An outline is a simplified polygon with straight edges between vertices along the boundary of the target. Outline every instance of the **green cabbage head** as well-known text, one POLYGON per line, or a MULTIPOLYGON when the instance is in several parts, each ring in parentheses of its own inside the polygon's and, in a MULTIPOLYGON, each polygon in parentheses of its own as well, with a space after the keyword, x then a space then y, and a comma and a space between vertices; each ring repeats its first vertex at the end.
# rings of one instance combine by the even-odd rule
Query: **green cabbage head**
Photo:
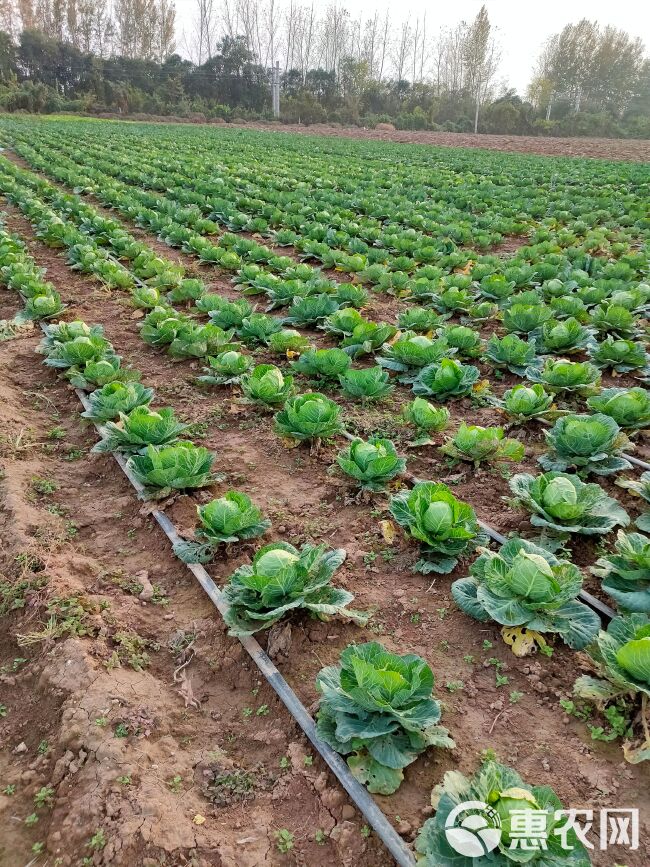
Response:
POLYGON ((117 418, 122 413, 127 414, 137 407, 149 404, 153 397, 153 389, 147 388, 137 381, 124 382, 118 381, 112 381, 91 393, 88 398, 89 407, 81 416, 96 421, 104 421, 117 418))
POLYGON ((362 490, 380 491, 385 489, 387 482, 405 470, 405 459, 399 457, 392 441, 378 437, 370 437, 367 442, 360 439, 355 440, 337 456, 337 464, 344 473, 357 481, 362 490))
POLYGON ((293 377, 284 375, 281 370, 274 365, 268 364, 257 365, 250 373, 241 374, 240 383, 245 398, 251 402, 272 406, 284 403, 293 391, 293 377))
POLYGON ((316 392, 298 395, 287 400, 283 408, 274 417, 275 429, 278 434, 298 441, 319 439, 331 437, 343 430, 340 418, 341 408, 333 401, 322 394, 316 392))
POLYGON ((204 487, 212 482, 211 469, 215 456, 206 448, 197 446, 190 442, 180 442, 176 444, 161 447, 149 445, 142 454, 134 455, 127 461, 127 468, 144 487, 144 496, 159 498, 166 496, 174 491, 204 487))
POLYGON ((413 446, 430 444, 432 442, 430 434, 444 430, 448 425, 450 417, 449 409, 442 406, 435 406, 423 398, 417 397, 404 407, 403 415, 406 422, 416 428, 416 439, 412 442, 413 446))
POLYGON ((544 432, 549 451, 537 459, 545 470, 563 471, 574 466, 581 475, 592 473, 605 476, 631 467, 621 451, 629 444, 626 436, 622 434, 618 425, 610 416, 600 413, 591 415, 571 414, 558 419, 551 430, 544 432))
POLYGON ((380 364, 389 369, 401 372, 424 367, 454 353, 445 339, 432 340, 427 336, 406 331, 392 343, 385 346, 381 357, 377 359, 380 364))
MULTIPOLYGON (((483 860, 497 867, 514 867, 521 862, 521 849, 511 849, 512 811, 546 810, 547 814, 545 834, 553 851, 554 867, 566 861, 568 867, 590 867, 591 860, 588 852, 573 830, 567 832, 567 843, 571 848, 564 852, 559 845, 558 829, 567 823, 565 817, 554 818, 555 812, 562 809, 562 804, 553 790, 547 786, 536 787, 527 785, 515 770, 490 759, 486 759, 470 780, 457 771, 450 771, 445 774, 441 785, 436 786, 432 794, 432 802, 436 807, 435 817, 426 820, 417 837, 415 847, 419 856, 418 867, 474 867, 483 860), (451 812, 460 804, 472 800, 490 804, 500 819, 501 831, 497 848, 487 856, 474 858, 462 856, 450 845, 446 824, 451 812)), ((540 848, 526 853, 525 863, 533 867, 547 867, 549 850, 540 848)))
POLYGON ((622 388, 605 388, 597 395, 591 397, 587 400, 587 404, 591 410, 612 417, 621 429, 632 430, 638 430, 650 426, 650 391, 642 387, 622 388))
POLYGON ((622 373, 633 371, 647 372, 650 367, 650 357, 643 342, 620 338, 609 334, 603 341, 589 348, 589 352, 591 359, 596 366, 603 368, 610 368, 617 372, 622 373))
POLYGON ((338 380, 339 376, 346 372, 352 363, 350 356, 344 350, 336 348, 308 350, 301 355, 299 359, 291 363, 292 369, 309 377, 327 380, 338 380))
POLYGON ((591 572, 602 579, 602 589, 614 599, 620 611, 650 614, 650 538, 639 533, 629 533, 619 530, 614 552, 599 558, 591 568, 591 572))
POLYGON ((479 369, 472 365, 465 365, 453 359, 445 358, 422 369, 412 387, 415 394, 420 396, 431 397, 443 402, 455 398, 460 398, 471 394, 473 387, 480 377, 479 369))
POLYGON ((416 563, 415 570, 425 573, 432 572, 447 573, 453 570, 460 556, 471 551, 479 540, 479 528, 474 511, 468 504, 457 499, 445 484, 419 481, 410 491, 402 491, 392 497, 389 506, 391 514, 410 536, 421 543, 422 559, 416 563))
POLYGON ((120 357, 115 355, 108 358, 104 358, 97 361, 89 361, 80 367, 71 367, 66 370, 65 375, 73 386, 77 388, 92 390, 99 388, 112 382, 126 382, 139 380, 141 376, 140 372, 130 367, 122 367, 120 357))
POLYGON ((571 361, 564 359, 548 358, 541 369, 535 366, 528 368, 525 375, 530 381, 543 384, 548 391, 556 393, 560 392, 575 393, 579 395, 593 394, 599 386, 601 373, 596 366, 588 362, 571 361))
POLYGON ((503 428, 497 427, 484 427, 476 425, 468 425, 463 421, 457 432, 441 446, 441 452, 449 457, 454 461, 465 461, 472 462, 476 468, 482 461, 520 461, 524 455, 524 447, 522 443, 515 439, 505 437, 503 428))
POLYGON ((629 522, 629 516, 616 500, 606 494, 600 485, 583 482, 579 476, 560 472, 548 472, 535 477, 528 474, 517 474, 509 480, 511 490, 519 502, 532 513, 531 525, 546 528, 557 533, 576 533, 588 535, 597 535, 609 532, 617 525, 626 526, 629 522))
POLYGON ((205 563, 212 559, 218 546, 223 543, 228 544, 257 537, 261 535, 271 526, 271 522, 263 517, 260 510, 246 494, 236 491, 228 491, 222 496, 196 508, 200 523, 195 532, 196 542, 181 542, 174 546, 175 553, 186 563, 205 563))
POLYGON ((505 368, 517 375, 523 375, 527 368, 534 364, 536 359, 536 348, 535 343, 532 339, 524 340, 516 334, 506 334, 503 338, 499 338, 495 333, 488 341, 485 354, 489 363, 498 368, 505 368))
POLYGON ((595 637, 600 627, 598 614, 576 599, 582 587, 582 574, 577 567, 529 541, 515 538, 507 541, 498 552, 484 550, 470 568, 470 576, 456 581, 452 585, 452 596, 461 609, 479 621, 486 622, 492 620, 506 628, 521 627, 539 633, 558 634, 569 647, 578 650, 587 646, 595 637))
POLYGON ((380 366, 356 369, 352 367, 338 377, 343 394, 351 398, 359 399, 363 402, 380 400, 387 396, 394 389, 389 380, 389 374, 380 366))
POLYGON ((62 343, 57 341, 49 349, 45 364, 52 367, 59 368, 79 367, 84 366, 87 362, 105 359, 110 359, 116 355, 110 342, 101 336, 90 334, 77 336, 62 343))
POLYGON ((340 664, 323 668, 317 676, 316 685, 321 697, 317 723, 318 733, 334 750, 348 757, 347 762, 354 776, 372 793, 391 794, 398 789, 404 777, 403 770, 430 746, 451 748, 455 746, 446 729, 438 725, 441 717, 441 705, 433 698, 434 676, 425 660, 414 654, 399 655, 389 652, 378 641, 348 647, 341 653, 340 664))
POLYGON ((243 374, 247 373, 251 368, 253 364, 252 358, 236 350, 228 350, 208 358, 209 367, 204 368, 204 375, 197 378, 197 383, 204 385, 227 385, 239 383, 243 374))
POLYGON ((364 626, 368 616, 347 607, 354 597, 349 591, 331 586, 332 577, 345 559, 346 553, 343 549, 329 550, 325 545, 315 546, 305 544, 300 550, 285 542, 275 542, 256 551, 252 564, 239 567, 230 577, 222 595, 230 607, 224 617, 232 635, 245 636, 269 627, 295 611, 302 610, 321 620, 327 620, 336 615, 344 616, 364 626))
POLYGON ((518 421, 525 421, 536 418, 548 418, 552 413, 553 397, 547 393, 541 383, 537 383, 530 386, 520 384, 515 386, 504 393, 502 400, 497 403, 510 417, 518 421))
POLYGON ((102 440, 93 447, 92 452, 104 453, 117 451, 128 454, 135 454, 150 445, 162 446, 175 443, 188 426, 178 421, 172 408, 164 408, 154 412, 146 404, 136 407, 127 414, 120 412, 118 422, 108 421, 102 428, 102 440))
POLYGON ((578 697, 595 703, 599 710, 606 710, 607 706, 624 698, 628 704, 627 719, 629 723, 623 748, 625 760, 634 764, 650 760, 650 739, 648 735, 647 722, 643 719, 650 696, 650 617, 645 613, 631 613, 613 617, 606 630, 599 631, 596 641, 586 649, 597 671, 597 677, 586 675, 577 678, 573 691, 578 697))

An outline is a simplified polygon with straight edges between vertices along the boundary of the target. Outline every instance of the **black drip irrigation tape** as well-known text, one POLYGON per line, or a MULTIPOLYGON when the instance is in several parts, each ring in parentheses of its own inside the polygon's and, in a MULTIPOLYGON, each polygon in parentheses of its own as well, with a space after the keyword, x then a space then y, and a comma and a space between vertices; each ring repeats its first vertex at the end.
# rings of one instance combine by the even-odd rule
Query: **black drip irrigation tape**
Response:
MULTIPOLYGON (((253 637, 239 637, 239 641, 269 684, 333 773, 370 826, 400 867, 415 867, 415 860, 411 851, 387 819, 367 790, 354 778, 345 760, 319 737, 314 720, 267 654, 253 637)), ((228 608, 218 587, 203 566, 199 564, 184 564, 192 573, 222 616, 228 608)), ((154 508, 151 514, 172 544, 182 541, 174 525, 164 512, 154 508)), ((144 495, 144 488, 130 471, 123 456, 113 451, 114 458, 140 497, 144 495)), ((81 389, 74 389, 85 410, 91 409, 86 395, 81 389)), ((101 426, 95 424, 97 431, 101 434, 101 426)), ((45 327, 41 322, 41 327, 45 333, 45 327)))

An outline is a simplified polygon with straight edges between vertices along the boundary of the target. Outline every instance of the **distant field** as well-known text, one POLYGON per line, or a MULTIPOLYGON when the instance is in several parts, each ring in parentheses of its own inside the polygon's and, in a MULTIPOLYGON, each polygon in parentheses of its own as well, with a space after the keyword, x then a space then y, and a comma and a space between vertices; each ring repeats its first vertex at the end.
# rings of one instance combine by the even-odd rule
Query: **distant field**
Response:
POLYGON ((309 135, 320 135, 407 143, 428 144, 437 146, 477 148, 517 153, 525 153, 554 156, 567 156, 643 162, 650 162, 650 140, 591 138, 562 138, 544 137, 428 132, 389 131, 362 129, 355 127, 333 127, 319 124, 307 127, 299 125, 250 124, 256 128, 291 132, 309 135))

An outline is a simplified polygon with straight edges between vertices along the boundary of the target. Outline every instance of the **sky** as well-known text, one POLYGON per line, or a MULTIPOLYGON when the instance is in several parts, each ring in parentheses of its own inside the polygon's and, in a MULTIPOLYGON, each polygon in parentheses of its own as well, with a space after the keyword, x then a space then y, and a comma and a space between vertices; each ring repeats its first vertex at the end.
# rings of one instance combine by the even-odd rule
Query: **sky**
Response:
MULTIPOLYGON (((502 59, 498 79, 504 79, 521 93, 525 92, 535 61, 546 38, 563 28, 565 24, 577 21, 584 17, 627 30, 631 35, 641 37, 650 51, 650 4, 641 0, 542 0, 536 3, 524 3, 519 0, 459 0, 433 5, 430 0, 405 0, 397 4, 392 0, 340 0, 340 4, 346 7, 355 18, 361 13, 370 17, 378 9, 382 15, 389 8, 397 23, 407 14, 415 18, 427 14, 427 30, 433 33, 444 27, 452 26, 462 19, 473 20, 484 1, 491 21, 498 30, 498 36, 502 49, 502 59)), ((180 30, 190 29, 197 0, 175 0, 176 6, 179 50, 183 48, 180 30)), ((326 5, 330 0, 315 0, 317 6, 326 5)))

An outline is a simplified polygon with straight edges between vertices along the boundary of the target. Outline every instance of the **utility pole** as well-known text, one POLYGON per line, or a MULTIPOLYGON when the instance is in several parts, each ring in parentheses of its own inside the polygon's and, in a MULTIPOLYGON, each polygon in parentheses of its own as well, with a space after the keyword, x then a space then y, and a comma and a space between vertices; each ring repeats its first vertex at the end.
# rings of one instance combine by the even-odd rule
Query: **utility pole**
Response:
POLYGON ((272 75, 271 79, 272 83, 272 109, 274 118, 279 118, 280 114, 280 65, 279 61, 276 61, 272 68, 272 75))

